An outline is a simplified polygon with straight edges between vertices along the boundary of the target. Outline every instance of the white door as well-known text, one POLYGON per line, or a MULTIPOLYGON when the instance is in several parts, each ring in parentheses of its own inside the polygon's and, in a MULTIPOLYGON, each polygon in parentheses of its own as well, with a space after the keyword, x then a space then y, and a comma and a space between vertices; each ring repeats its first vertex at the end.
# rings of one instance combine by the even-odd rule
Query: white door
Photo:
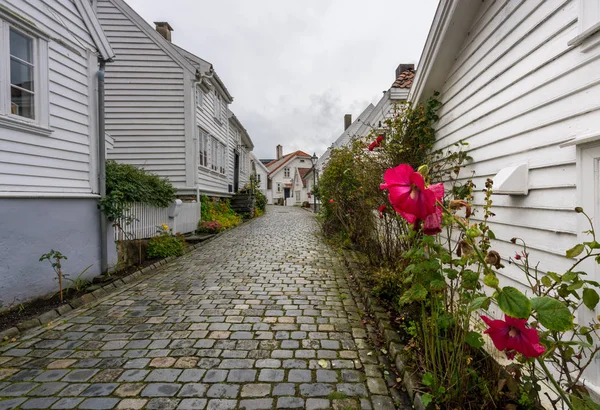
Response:
MULTIPOLYGON (((600 236, 600 142, 578 147, 578 203, 591 218, 593 222, 596 235, 600 236)), ((586 374, 586 382, 592 384, 591 388, 600 398, 600 359, 597 354, 596 361, 590 365, 586 374)), ((600 281, 600 266, 593 259, 583 262, 582 270, 587 273, 590 280, 600 281)), ((590 226, 588 220, 582 215, 578 215, 578 228, 579 242, 587 241, 591 241, 591 236, 582 232, 589 230, 590 226)), ((583 306, 582 310, 578 317, 580 324, 589 323, 590 318, 597 316, 600 312, 600 307, 597 305, 595 313, 583 306)))

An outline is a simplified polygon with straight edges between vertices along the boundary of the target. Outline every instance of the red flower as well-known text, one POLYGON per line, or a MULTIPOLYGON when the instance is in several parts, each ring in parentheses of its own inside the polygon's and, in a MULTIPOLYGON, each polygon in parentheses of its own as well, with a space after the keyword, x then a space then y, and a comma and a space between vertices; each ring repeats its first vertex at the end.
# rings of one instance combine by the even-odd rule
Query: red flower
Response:
POLYGON ((383 135, 379 135, 376 139, 376 141, 379 145, 384 139, 384 136, 383 135))
POLYGON ((330 203, 334 203, 334 199, 330 199, 329 201, 330 203))
POLYGON ((368 147, 368 150, 371 151, 372 151, 376 148, 379 147, 379 143, 376 141, 372 142, 368 147))
POLYGON ((397 167, 389 169, 385 172, 384 177, 385 183, 380 185, 380 189, 387 189, 389 193, 388 198, 395 210, 408 222, 413 224, 418 220, 424 220, 435 211, 436 195, 434 191, 430 189, 426 189, 423 177, 408 164, 402 164, 397 167))
POLYGON ((517 253, 516 255, 515 253, 515 258, 516 260, 520 260, 521 259, 521 255, 517 253))
POLYGON ((384 215, 383 216, 383 212, 387 209, 387 206, 385 205, 383 205, 378 208, 379 216, 379 218, 382 219, 384 215))
POLYGON ((493 320, 485 316, 480 317, 489 327, 484 333, 489 334, 496 348, 501 351, 504 351, 509 359, 513 359, 516 351, 527 357, 537 357, 541 355, 546 351, 545 347, 541 345, 537 330, 526 327, 527 322, 526 319, 518 319, 505 315, 505 321, 501 320, 493 320))

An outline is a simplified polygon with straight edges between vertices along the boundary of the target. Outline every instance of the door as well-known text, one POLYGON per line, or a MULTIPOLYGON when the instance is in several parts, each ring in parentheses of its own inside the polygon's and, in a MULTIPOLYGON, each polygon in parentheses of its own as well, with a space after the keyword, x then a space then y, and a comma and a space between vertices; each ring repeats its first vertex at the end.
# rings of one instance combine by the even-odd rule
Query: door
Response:
POLYGON ((286 199, 290 197, 291 196, 290 192, 291 192, 290 188, 284 188, 284 199, 286 199))
POLYGON ((234 193, 237 193, 239 189, 239 176, 240 166, 239 155, 238 153, 234 151, 234 174, 233 189, 234 193))

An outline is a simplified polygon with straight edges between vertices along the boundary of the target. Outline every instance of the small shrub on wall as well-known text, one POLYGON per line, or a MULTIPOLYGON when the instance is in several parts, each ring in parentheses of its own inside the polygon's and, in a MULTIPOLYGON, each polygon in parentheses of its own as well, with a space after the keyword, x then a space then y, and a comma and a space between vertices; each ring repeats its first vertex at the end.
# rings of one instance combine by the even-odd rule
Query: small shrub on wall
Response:
POLYGON ((149 258, 164 258, 174 256, 180 256, 184 254, 187 245, 183 237, 179 234, 174 236, 170 234, 169 227, 165 224, 164 224, 158 228, 157 235, 148 241, 147 254, 149 258))
POLYGON ((201 218, 198 225, 199 230, 203 229, 202 223, 207 222, 216 222, 221 226, 221 230, 229 229, 238 225, 242 222, 242 218, 232 210, 227 200, 220 200, 216 198, 210 198, 205 195, 201 195, 201 218))

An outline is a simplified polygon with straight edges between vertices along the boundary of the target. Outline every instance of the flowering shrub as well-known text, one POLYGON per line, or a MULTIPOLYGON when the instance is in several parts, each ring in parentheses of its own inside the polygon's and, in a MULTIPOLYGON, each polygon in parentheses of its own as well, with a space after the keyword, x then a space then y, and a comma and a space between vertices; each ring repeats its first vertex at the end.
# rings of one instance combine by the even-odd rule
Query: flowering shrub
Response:
POLYGON ((201 221, 198 226, 198 232, 205 233, 217 233, 222 231, 223 229, 222 225, 217 221, 211 221, 209 222, 205 221, 201 221))
POLYGON ((201 198, 201 218, 198 224, 198 230, 202 229, 201 225, 205 222, 216 222, 221 226, 221 230, 225 230, 239 225, 242 221, 241 217, 231 209, 228 201, 213 200, 204 195, 201 198))
POLYGON ((155 236, 148 242, 147 253, 148 258, 164 258, 172 256, 182 256, 187 245, 184 239, 181 235, 171 235, 168 225, 163 223, 157 230, 157 235, 155 236))

